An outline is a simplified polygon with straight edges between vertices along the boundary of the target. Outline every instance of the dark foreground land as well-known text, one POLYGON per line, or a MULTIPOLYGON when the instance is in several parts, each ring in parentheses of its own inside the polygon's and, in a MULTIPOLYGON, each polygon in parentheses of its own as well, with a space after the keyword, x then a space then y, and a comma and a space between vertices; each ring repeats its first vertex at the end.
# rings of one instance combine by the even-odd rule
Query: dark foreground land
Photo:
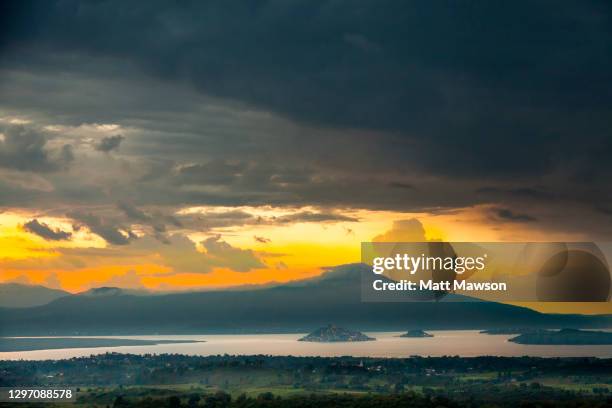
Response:
MULTIPOLYGON (((313 357, 225 356, 200 357, 179 355, 144 355, 107 354, 98 356, 56 361, 0 361, 0 387, 71 387, 77 390, 76 406, 111 407, 319 407, 515 407, 612 407, 612 359, 581 358, 485 357, 468 358, 452 357, 390 359, 345 357, 335 358, 313 357)), ((18 407, 34 406, 49 407, 58 403, 18 403, 18 407)))

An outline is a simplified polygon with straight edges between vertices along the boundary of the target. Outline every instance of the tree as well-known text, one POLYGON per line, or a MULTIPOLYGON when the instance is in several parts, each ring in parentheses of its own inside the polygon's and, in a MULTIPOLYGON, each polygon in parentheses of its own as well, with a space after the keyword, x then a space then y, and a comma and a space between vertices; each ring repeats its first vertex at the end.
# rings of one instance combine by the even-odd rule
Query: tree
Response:
POLYGON ((116 397, 113 403, 113 408, 115 408, 122 407, 127 405, 122 395, 120 395, 116 397))
POLYGON ((187 402, 189 408, 197 407, 201 398, 199 394, 193 394, 189 396, 188 403, 187 402))
POLYGON ((274 399, 274 395, 270 392, 266 392, 259 394, 257 398, 259 400, 270 401, 274 399))
POLYGON ((400 383, 396 383, 394 386, 394 392, 396 393, 400 393, 404 391, 404 385, 400 383))
POLYGON ((168 407, 171 408, 180 408, 181 406, 181 402, 179 397, 177 396, 172 396, 168 398, 168 407))

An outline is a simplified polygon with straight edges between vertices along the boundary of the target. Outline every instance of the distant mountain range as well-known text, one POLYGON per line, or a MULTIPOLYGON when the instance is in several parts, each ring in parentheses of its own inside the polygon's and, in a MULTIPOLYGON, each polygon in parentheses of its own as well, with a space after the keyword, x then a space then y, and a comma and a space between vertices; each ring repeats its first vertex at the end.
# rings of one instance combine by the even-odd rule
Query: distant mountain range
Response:
POLYGON ((354 264, 336 268, 316 278, 277 286, 227 291, 214 291, 157 295, 133 295, 116 288, 105 288, 80 294, 60 297, 45 305, 18 309, 0 308, 0 335, 73 335, 222 333, 301 332, 308 332, 331 323, 343 327, 349 327, 360 331, 426 329, 480 329, 522 327, 557 328, 565 327, 586 328, 612 327, 612 315, 589 316, 580 315, 543 314, 526 308, 450 295, 438 302, 403 302, 373 303, 361 302, 362 274, 372 275, 366 265, 354 264))
POLYGON ((98 297, 102 297, 124 295, 129 295, 144 296, 153 295, 153 293, 145 290, 125 289, 120 288, 116 287, 96 287, 98 288, 93 288, 81 293, 77 294, 77 296, 98 297))
POLYGON ((47 288, 43 286, 19 284, 17 283, 8 283, 6 284, 0 284, 0 307, 29 307, 47 304, 59 298, 70 295, 70 293, 60 290, 47 288))
MULTIPOLYGON (((68 292, 39 285, 33 285, 14 283, 0 284, 0 308, 24 308, 45 305, 57 299, 68 296, 75 296, 68 292)), ((77 296, 100 297, 122 295, 136 295, 143 296, 150 295, 153 293, 143 290, 128 290, 115 287, 97 287, 75 295, 77 296)))

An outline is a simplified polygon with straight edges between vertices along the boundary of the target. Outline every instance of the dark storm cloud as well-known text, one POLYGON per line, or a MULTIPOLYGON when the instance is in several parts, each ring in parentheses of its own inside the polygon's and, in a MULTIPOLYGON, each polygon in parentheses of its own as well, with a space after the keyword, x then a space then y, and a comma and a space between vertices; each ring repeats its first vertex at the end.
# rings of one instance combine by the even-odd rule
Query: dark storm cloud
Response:
POLYGON ((273 221, 277 223, 290 223, 313 222, 355 222, 359 220, 354 217, 347 216, 342 214, 327 212, 318 212, 318 213, 307 211, 297 213, 279 217, 276 217, 273 221))
POLYGON ((100 142, 95 145, 95 149, 99 151, 107 153, 119 149, 121 143, 125 138, 121 135, 116 135, 112 136, 108 136, 103 138, 100 142))
POLYGON ((476 190, 477 193, 481 194, 485 194, 495 196, 512 196, 520 198, 526 198, 538 200, 547 201, 551 200, 555 198, 554 194, 550 192, 540 188, 527 187, 511 188, 506 189, 495 187, 483 187, 476 190))
POLYGON ((122 228, 109 220, 104 219, 94 214, 81 212, 73 212, 68 215, 80 225, 84 225, 93 233, 99 236, 107 242, 116 245, 126 245, 135 237, 131 231, 122 228))
POLYGON ((152 221, 152 217, 136 207, 126 202, 119 202, 117 205, 118 208, 124 212, 127 217, 131 220, 138 221, 147 222, 147 223, 152 221))
POLYGON ((58 170, 74 159, 70 145, 64 145, 56 158, 48 147, 48 137, 40 130, 22 125, 0 125, 0 168, 6 168, 24 171, 43 172, 49 172, 58 170))
POLYGON ((231 211, 211 212, 197 215, 197 219, 202 222, 204 226, 210 227, 217 227, 235 225, 242 225, 256 222, 257 221, 256 217, 246 211, 238 210, 229 210, 231 211))
POLYGON ((389 184, 389 186, 394 188, 403 189, 414 190, 415 188, 415 186, 413 184, 401 182, 393 182, 389 184))
MULTIPOLYGON (((299 211, 282 216, 258 215, 250 213, 249 210, 230 210, 228 211, 212 211, 186 215, 182 215, 181 219, 191 227, 201 230, 211 230, 217 228, 253 225, 286 225, 298 223, 311 223, 358 222, 357 218, 338 213, 325 210, 319 211, 299 211)), ((259 236, 254 236, 254 240, 261 243, 271 242, 267 238, 259 236)))
POLYGON ((246 168, 246 164, 242 162, 232 163, 220 160, 214 160, 204 164, 191 164, 180 167, 178 171, 181 182, 185 183, 218 184, 225 185, 234 183, 246 168))
POLYGON ((272 241, 268 238, 254 235, 253 238, 256 242, 266 244, 266 243, 270 243, 272 241))
MULTIPOLYGON (((390 164, 414 156, 416 143, 420 163, 431 171, 456 175, 476 175, 485 169, 489 175, 544 174, 560 161, 590 152, 588 148, 608 138, 609 112, 612 105, 612 85, 609 74, 612 70, 610 4, 588 1, 553 2, 549 1, 497 3, 402 1, 364 2, 343 1, 287 2, 185 2, 178 5, 162 2, 133 3, 117 2, 83 3, 74 1, 48 2, 11 2, 4 7, 4 50, 28 47, 123 58, 158 78, 190 81, 205 94, 237 100, 305 122, 325 126, 369 129, 396 132, 403 135, 388 152, 390 164)), ((586 166, 588 171, 607 165, 599 163, 586 166)))
POLYGON ((75 156, 73 150, 73 146, 69 144, 65 144, 62 148, 60 154, 60 158, 62 162, 68 163, 72 162, 75 160, 75 156))
POLYGON ((509 209, 505 208, 498 208, 493 210, 493 211, 498 218, 503 221, 520 222, 531 222, 536 221, 536 218, 527 214, 521 213, 517 213, 509 209))
POLYGON ((0 48, 2 54, 0 86, 15 111, 33 109, 73 124, 110 122, 143 127, 145 135, 133 137, 121 152, 148 158, 148 171, 126 171, 131 184, 118 177, 111 185, 83 187, 66 182, 57 186, 57 196, 99 199, 103 191, 140 204, 299 205, 415 210, 465 206, 490 202, 509 208, 525 200, 547 202, 562 206, 567 202, 597 202, 606 209, 612 202, 607 180, 612 176, 610 121, 612 106, 612 41, 611 4, 593 1, 475 2, 384 1, 380 2, 342 1, 128 3, 115 1, 83 3, 69 0, 52 2, 26 1, 2 2, 0 48))
POLYGON ((55 241, 60 240, 69 240, 72 234, 69 232, 63 231, 59 229, 54 229, 50 227, 46 224, 42 223, 35 219, 32 219, 23 225, 24 229, 29 232, 33 233, 47 240, 51 240, 55 241))
POLYGON ((170 215, 165 215, 158 212, 151 214, 149 214, 133 205, 127 202, 119 202, 116 207, 123 212, 129 222, 139 223, 149 226, 152 230, 152 235, 161 242, 168 244, 171 242, 166 234, 168 225, 175 227, 182 227, 182 223, 175 217, 170 215))

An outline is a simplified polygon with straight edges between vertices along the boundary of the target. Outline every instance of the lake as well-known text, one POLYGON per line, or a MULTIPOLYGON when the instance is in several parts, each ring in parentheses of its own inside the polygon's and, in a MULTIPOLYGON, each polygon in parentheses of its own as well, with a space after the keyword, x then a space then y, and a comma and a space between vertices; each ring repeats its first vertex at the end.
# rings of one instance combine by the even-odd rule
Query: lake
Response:
POLYGON ((323 356, 394 357, 456 355, 465 357, 482 355, 503 356, 577 357, 581 356, 604 357, 612 358, 612 345, 586 346, 576 346, 522 345, 507 341, 512 335, 488 335, 471 331, 428 331, 435 336, 431 338, 403 338, 397 337, 402 332, 366 332, 370 337, 375 337, 378 341, 347 343, 321 343, 297 342, 304 334, 213 335, 170 335, 148 336, 94 336, 98 338, 149 340, 202 340, 206 342, 194 343, 141 345, 110 347, 78 348, 13 352, 0 352, 0 360, 24 359, 28 360, 61 359, 99 354, 108 352, 146 354, 176 353, 201 356, 222 354, 239 355, 265 354, 270 355, 323 356))

